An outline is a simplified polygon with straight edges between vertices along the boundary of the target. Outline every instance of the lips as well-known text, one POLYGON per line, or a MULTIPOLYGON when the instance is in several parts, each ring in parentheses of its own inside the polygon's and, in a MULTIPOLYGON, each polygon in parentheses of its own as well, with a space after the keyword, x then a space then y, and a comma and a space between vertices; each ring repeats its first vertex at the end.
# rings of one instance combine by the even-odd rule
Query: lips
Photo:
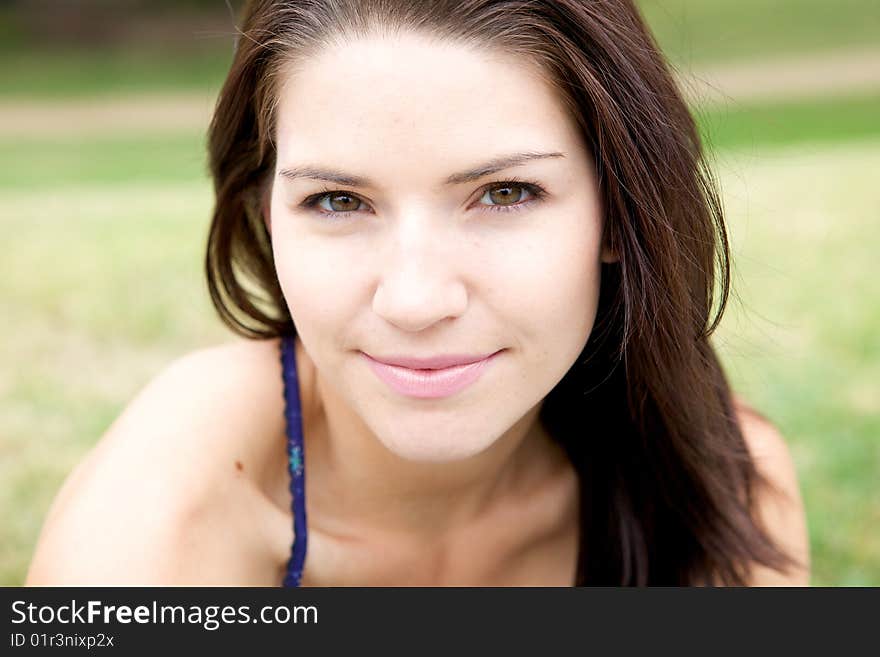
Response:
POLYGON ((450 396, 466 388, 477 381, 503 350, 484 355, 465 355, 455 354, 426 358, 398 357, 383 357, 382 361, 361 352, 373 372, 394 391, 405 396, 425 399, 440 398, 450 396))
POLYGON ((490 353, 472 355, 452 354, 423 358, 400 356, 380 357, 368 356, 379 362, 390 365, 416 370, 436 370, 443 369, 455 366, 472 364, 483 360, 494 354, 490 353))

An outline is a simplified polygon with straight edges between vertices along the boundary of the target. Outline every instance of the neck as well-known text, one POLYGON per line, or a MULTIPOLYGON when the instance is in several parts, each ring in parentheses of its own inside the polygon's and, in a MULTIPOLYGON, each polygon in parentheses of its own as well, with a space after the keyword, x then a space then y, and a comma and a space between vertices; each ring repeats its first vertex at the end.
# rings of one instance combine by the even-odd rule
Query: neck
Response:
POLYGON ((321 410, 317 415, 319 431, 313 426, 309 436, 321 435, 307 447, 307 466, 323 482, 311 497, 310 505, 317 510, 329 530, 349 535, 355 527, 362 531, 420 536, 426 540, 465 527, 521 491, 532 490, 564 456, 537 420, 541 405, 535 406, 487 449, 467 459, 437 463, 406 460, 389 451, 359 418, 318 381, 321 410))

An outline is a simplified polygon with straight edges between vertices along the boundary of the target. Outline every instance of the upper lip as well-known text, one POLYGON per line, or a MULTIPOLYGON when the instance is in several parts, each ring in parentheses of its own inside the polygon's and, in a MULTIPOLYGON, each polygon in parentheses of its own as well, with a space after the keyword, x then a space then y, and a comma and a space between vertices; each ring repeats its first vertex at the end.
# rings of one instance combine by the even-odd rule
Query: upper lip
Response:
POLYGON ((456 354, 447 354, 424 358, 394 355, 378 357, 362 352, 370 358, 385 364, 409 368, 410 369, 440 369, 477 362, 485 359, 497 352, 492 352, 478 355, 456 354))

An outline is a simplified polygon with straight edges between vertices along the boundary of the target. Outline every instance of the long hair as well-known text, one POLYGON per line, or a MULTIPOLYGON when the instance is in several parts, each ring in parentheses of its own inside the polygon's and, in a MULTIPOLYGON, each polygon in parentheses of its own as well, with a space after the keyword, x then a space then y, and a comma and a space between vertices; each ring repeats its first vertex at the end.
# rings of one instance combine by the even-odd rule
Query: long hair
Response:
POLYGON ((578 125, 595 159, 604 215, 603 238, 619 259, 603 265, 598 311, 593 330, 579 358, 544 400, 539 419, 566 451, 580 479, 581 533, 577 585, 640 585, 745 584, 755 563, 783 571, 795 561, 776 546, 759 522, 755 504, 758 488, 771 484, 756 470, 737 420, 731 390, 710 340, 727 304, 730 282, 729 248, 718 192, 705 162, 698 130, 661 53, 632 0, 252 0, 244 7, 234 60, 218 100, 209 135, 209 162, 217 198, 207 247, 206 270, 210 295, 222 319, 237 333, 252 338, 269 338, 296 332, 277 279, 270 240, 258 207, 276 163, 273 138, 276 91, 283 68, 327 46, 364 35, 407 30, 451 41, 514 53, 537 63, 578 125))

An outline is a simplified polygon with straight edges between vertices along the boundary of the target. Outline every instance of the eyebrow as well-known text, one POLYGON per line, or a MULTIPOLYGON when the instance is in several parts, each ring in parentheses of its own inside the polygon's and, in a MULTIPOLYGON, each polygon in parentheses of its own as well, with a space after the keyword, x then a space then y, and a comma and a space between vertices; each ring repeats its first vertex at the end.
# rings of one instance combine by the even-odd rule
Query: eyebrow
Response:
MULTIPOLYGON (((448 186, 470 182, 505 169, 519 166, 529 161, 540 159, 566 157, 562 152, 520 152, 496 157, 484 163, 470 169, 457 173, 452 174, 445 179, 444 185, 448 186)), ((366 177, 311 165, 287 167, 280 170, 278 175, 290 180, 301 178, 306 178, 355 187, 379 187, 372 181, 366 177)))

